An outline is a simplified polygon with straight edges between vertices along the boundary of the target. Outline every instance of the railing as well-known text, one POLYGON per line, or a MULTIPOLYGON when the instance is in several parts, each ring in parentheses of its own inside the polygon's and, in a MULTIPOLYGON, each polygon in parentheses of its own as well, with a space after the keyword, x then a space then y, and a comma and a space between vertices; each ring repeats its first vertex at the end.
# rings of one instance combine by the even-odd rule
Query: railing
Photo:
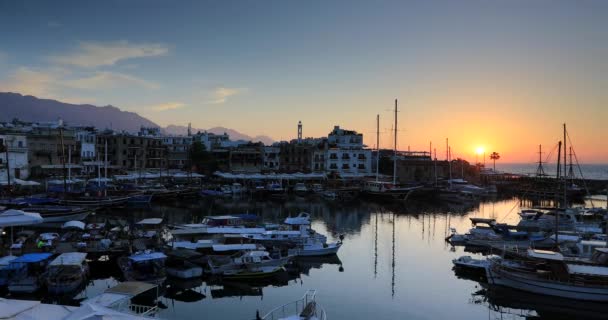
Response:
POLYGON ((308 306, 309 303, 314 303, 312 312, 311 317, 315 317, 320 320, 326 320, 326 314, 323 308, 321 307, 315 302, 316 290, 308 290, 302 298, 298 300, 287 303, 272 310, 260 319, 265 320, 275 320, 295 315, 296 316, 300 315, 304 309, 308 306))
POLYGON ((156 306, 149 306, 133 304, 130 304, 129 308, 131 311, 139 316, 145 317, 149 317, 153 315, 159 311, 159 308, 156 306))

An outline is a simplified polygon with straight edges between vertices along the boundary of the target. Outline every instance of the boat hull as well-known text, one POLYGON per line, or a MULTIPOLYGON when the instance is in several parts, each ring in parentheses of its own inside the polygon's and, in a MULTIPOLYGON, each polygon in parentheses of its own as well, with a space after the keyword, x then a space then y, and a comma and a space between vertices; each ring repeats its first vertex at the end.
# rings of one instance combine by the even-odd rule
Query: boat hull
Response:
POLYGON ((579 286, 566 284, 548 280, 533 279, 528 277, 521 276, 500 269, 492 265, 486 269, 488 282, 493 285, 498 285, 533 293, 570 299, 587 301, 608 302, 608 287, 579 286))

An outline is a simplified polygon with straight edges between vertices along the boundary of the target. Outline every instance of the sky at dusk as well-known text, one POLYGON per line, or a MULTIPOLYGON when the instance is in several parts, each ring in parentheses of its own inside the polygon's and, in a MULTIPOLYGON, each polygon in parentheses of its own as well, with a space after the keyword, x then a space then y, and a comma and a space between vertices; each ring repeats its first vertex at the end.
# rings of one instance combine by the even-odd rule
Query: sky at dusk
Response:
POLYGON ((137 113, 163 126, 173 124, 205 128, 222 125, 252 135, 265 134, 279 141, 295 138, 298 120, 303 122, 305 136, 325 136, 335 125, 363 132, 367 146, 375 147, 376 113, 381 117, 381 147, 392 147, 393 99, 399 98, 399 149, 428 150, 432 140, 440 157, 445 157, 445 140, 448 136, 455 155, 474 160, 476 147, 499 152, 504 162, 534 162, 538 143, 550 150, 561 138, 561 124, 566 122, 580 161, 587 163, 608 161, 608 1, 324 1, 0 1, 0 91, 10 91, 74 103, 109 104, 137 113))

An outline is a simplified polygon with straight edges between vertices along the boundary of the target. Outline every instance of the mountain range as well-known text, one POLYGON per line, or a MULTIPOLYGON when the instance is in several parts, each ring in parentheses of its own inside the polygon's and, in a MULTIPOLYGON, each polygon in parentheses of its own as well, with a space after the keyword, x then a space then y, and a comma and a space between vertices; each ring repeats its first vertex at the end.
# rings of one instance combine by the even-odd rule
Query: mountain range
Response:
MULTIPOLYGON (((109 105, 100 107, 88 104, 71 104, 49 99, 43 99, 32 96, 9 92, 0 92, 0 121, 11 121, 16 118, 23 121, 42 122, 53 122, 61 118, 69 125, 93 126, 100 129, 110 128, 118 131, 137 132, 142 127, 162 127, 152 121, 133 112, 123 111, 117 107, 109 105)), ((207 129, 192 129, 192 133, 205 131, 220 134, 226 133, 230 136, 231 140, 260 141, 268 145, 275 141, 271 138, 263 135, 252 137, 232 129, 221 127, 215 127, 207 129)), ((178 135, 187 133, 187 126, 170 125, 162 129, 167 134, 178 135)))

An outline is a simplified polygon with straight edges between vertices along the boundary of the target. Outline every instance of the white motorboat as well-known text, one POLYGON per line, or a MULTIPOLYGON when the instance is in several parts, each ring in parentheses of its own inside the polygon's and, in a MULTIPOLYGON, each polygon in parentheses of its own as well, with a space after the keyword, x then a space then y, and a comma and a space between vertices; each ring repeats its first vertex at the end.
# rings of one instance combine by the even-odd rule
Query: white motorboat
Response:
POLYGON ((462 256, 456 259, 451 260, 455 266, 468 269, 472 269, 485 270, 485 269, 489 264, 488 260, 482 259, 474 259, 470 256, 466 255, 468 256, 462 256))
POLYGON ((292 249, 289 251, 290 255, 301 256, 322 256, 335 255, 338 251, 342 245, 342 240, 334 243, 328 243, 320 241, 316 238, 308 238, 301 244, 295 249, 292 249))

